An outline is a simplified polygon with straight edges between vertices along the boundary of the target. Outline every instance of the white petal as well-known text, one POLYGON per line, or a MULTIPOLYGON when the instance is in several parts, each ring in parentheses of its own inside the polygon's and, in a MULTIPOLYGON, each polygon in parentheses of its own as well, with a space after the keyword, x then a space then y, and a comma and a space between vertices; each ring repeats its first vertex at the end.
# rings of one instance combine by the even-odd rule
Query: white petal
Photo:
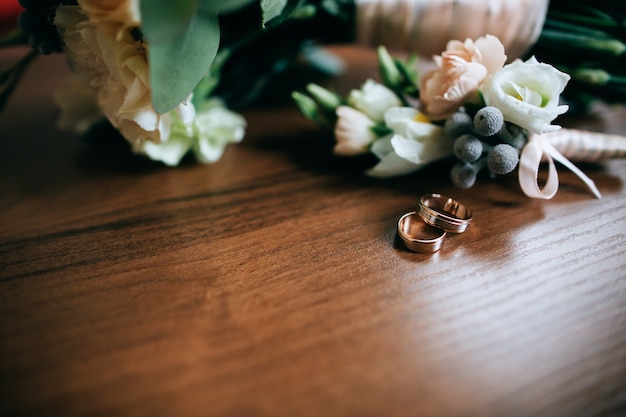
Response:
POLYGON ((420 141, 406 138, 396 135, 390 140, 396 154, 410 162, 416 164, 425 164, 448 156, 453 153, 453 141, 443 135, 436 135, 420 141))
POLYGON ((369 150, 379 159, 383 159, 389 154, 394 152, 393 147, 391 144, 391 135, 387 136, 379 139, 373 142, 369 150))
POLYGON ((417 116, 418 112, 415 108, 409 107, 393 107, 385 112, 384 118, 386 126, 393 130, 395 133, 407 136, 411 136, 411 123, 415 123, 414 120, 417 116))
POLYGON ((383 178, 405 175, 419 170, 422 166, 413 164, 402 158, 393 152, 391 152, 386 156, 375 166, 366 172, 367 175, 372 177, 383 178))
POLYGON ((144 142, 138 150, 141 153, 156 161, 160 161, 170 166, 174 166, 178 165, 183 156, 188 152, 192 145, 192 139, 190 138, 177 137, 175 140, 170 140, 163 143, 155 143, 148 141, 144 142))

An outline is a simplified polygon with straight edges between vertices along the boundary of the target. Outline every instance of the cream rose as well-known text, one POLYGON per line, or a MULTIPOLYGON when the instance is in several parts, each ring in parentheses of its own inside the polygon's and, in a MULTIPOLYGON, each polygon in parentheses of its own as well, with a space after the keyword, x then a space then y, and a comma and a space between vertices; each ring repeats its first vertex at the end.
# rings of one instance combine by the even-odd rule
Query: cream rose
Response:
POLYGON ((517 61, 506 66, 487 80, 482 89, 483 98, 487 105, 499 108, 503 112, 504 120, 518 125, 534 133, 540 134, 560 129, 560 126, 550 124, 559 115, 565 113, 568 109, 568 105, 559 105, 559 98, 569 80, 570 76, 547 64, 538 62, 534 56, 525 62, 517 61))
POLYGON ((428 73, 420 79, 420 100, 425 112, 431 120, 443 120, 455 112, 458 108, 476 95, 479 88, 488 75, 496 73, 502 68, 506 60, 504 48, 500 41, 495 36, 487 35, 479 38, 474 43, 470 38, 463 42, 455 40, 449 42, 446 51, 440 56, 434 56, 437 69, 428 73))
MULTIPOLYGON (((56 10, 55 23, 63 41, 64 49, 73 69, 94 91, 100 108, 107 118, 131 144, 147 140, 157 143, 167 140, 170 130, 171 114, 157 114, 152 105, 149 84, 149 71, 145 47, 143 43, 133 38, 129 30, 125 30, 122 23, 100 17, 97 24, 78 6, 61 6, 56 10)), ((184 101, 174 110, 184 122, 192 121, 195 115, 193 106, 184 101)))
POLYGON ((88 15, 90 20, 94 23, 110 22, 119 24, 118 36, 121 36, 122 31, 140 26, 140 20, 139 0, 78 0, 79 5, 84 12, 88 15))

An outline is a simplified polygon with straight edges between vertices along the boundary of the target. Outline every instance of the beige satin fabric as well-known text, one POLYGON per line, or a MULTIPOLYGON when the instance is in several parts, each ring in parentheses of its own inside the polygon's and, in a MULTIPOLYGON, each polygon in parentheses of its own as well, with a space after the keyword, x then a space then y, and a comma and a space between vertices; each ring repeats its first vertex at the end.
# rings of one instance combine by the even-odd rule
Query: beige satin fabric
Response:
POLYGON ((549 0, 543 0, 356 0, 356 37, 359 44, 374 47, 383 45, 392 50, 418 54, 428 58, 445 50, 447 42, 454 39, 463 41, 467 38, 475 39, 486 34, 497 36, 504 45, 509 61, 519 57, 529 49, 537 40, 545 20, 549 0))

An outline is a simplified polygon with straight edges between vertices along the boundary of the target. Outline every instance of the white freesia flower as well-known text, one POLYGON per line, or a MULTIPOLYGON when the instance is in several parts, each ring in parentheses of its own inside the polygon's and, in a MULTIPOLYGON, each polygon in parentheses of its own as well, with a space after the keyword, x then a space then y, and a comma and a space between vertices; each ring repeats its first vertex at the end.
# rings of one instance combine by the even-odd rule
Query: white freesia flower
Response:
POLYGON ((416 165, 400 157, 395 151, 391 142, 392 135, 389 135, 375 141, 371 147, 371 152, 380 159, 377 165, 366 172, 367 175, 373 177, 384 178, 405 175, 414 172, 419 169, 416 165))
POLYGON ((172 115, 171 133, 167 141, 160 143, 145 141, 135 145, 134 151, 171 166, 176 166, 190 150, 197 160, 203 163, 209 163, 217 161, 222 155, 226 146, 230 143, 240 142, 244 136, 246 123, 243 117, 227 109, 219 101, 215 100, 208 103, 199 110, 191 123, 185 123, 177 113, 172 115))
POLYGON ((333 150, 336 155, 349 156, 367 153, 368 147, 377 137, 371 129, 375 124, 369 117, 360 111, 348 106, 340 106, 335 110, 338 117, 334 130, 335 136, 337 142, 333 150))
POLYGON ((559 97, 571 77, 548 64, 538 62, 534 56, 524 62, 517 61, 507 65, 498 72, 487 79, 482 89, 482 93, 486 104, 500 109, 504 116, 504 120, 518 125, 534 133, 540 134, 560 129, 560 126, 550 124, 554 119, 567 111, 568 105, 559 105, 559 97))
POLYGON ((376 122, 382 122, 386 111, 390 108, 403 105, 400 100, 388 87, 370 79, 365 82, 360 90, 352 90, 349 94, 347 100, 350 105, 361 111, 376 122))
MULTIPOLYGON (((152 105, 149 84, 149 71, 145 46, 142 42, 134 39, 129 30, 125 30, 125 24, 118 22, 117 14, 111 14, 108 21, 105 14, 100 15, 96 23, 78 6, 61 6, 56 10, 55 23, 63 41, 64 49, 72 67, 89 85, 94 91, 100 108, 114 127, 131 143, 139 143, 148 140, 158 143, 167 139, 169 135, 171 120, 170 114, 157 114, 152 105)), ((175 110, 184 122, 188 122, 194 118, 193 106, 184 101, 175 110)))
POLYGON ((388 110, 384 116, 386 126, 393 130, 393 136, 376 141, 372 146, 372 152, 382 160, 375 167, 368 171, 368 175, 378 177, 388 177, 407 174, 418 170, 432 162, 450 156, 453 152, 453 140, 446 135, 442 127, 430 123, 421 112, 411 107, 396 107, 388 110))

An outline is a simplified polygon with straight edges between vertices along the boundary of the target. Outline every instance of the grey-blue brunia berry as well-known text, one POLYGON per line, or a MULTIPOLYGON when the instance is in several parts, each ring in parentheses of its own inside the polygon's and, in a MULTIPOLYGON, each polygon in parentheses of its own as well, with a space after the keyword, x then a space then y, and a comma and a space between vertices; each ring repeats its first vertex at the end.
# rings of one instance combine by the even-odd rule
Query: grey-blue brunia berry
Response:
POLYGON ((447 118, 444 124, 444 131, 449 138, 454 139, 464 134, 472 133, 473 129, 473 122, 471 117, 466 113, 462 111, 458 111, 453 114, 447 118))
POLYGON ((473 123, 475 132, 482 136, 488 137, 497 134, 503 126, 504 122, 503 114, 498 108, 491 106, 486 106, 479 110, 475 115, 473 123))
POLYGON ((461 162, 459 162, 452 168, 451 173, 451 178, 452 182, 456 187, 464 189, 471 188, 475 184, 477 172, 477 168, 473 164, 461 162))
POLYGON ((493 174, 502 175, 506 174, 514 170, 517 166, 519 162, 519 154, 517 149, 507 144, 497 144, 489 153, 487 163, 489 169, 493 174))
POLYGON ((465 162, 472 162, 477 160, 481 155, 483 151, 483 144, 479 139, 472 135, 468 134, 464 134, 456 139, 454 143, 453 148, 455 154, 457 158, 465 162))
POLYGON ((497 136, 500 138, 501 142, 506 143, 520 150, 522 149, 527 142, 528 138, 528 132, 523 129, 517 125, 514 124, 504 123, 502 129, 498 132, 497 136))

